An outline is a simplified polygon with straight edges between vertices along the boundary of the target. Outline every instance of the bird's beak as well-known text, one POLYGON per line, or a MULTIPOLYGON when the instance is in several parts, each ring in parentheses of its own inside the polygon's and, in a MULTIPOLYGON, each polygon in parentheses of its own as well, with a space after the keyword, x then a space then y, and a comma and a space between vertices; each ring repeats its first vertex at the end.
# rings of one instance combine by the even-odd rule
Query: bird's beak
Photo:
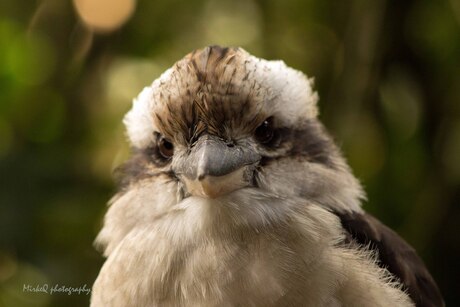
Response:
POLYGON ((188 193, 192 195, 213 198, 221 196, 248 185, 249 183, 248 173, 250 172, 250 167, 261 159, 253 147, 247 145, 229 144, 222 140, 216 137, 208 135, 203 135, 191 149, 187 157, 183 159, 183 163, 177 166, 177 171, 187 188, 188 193))

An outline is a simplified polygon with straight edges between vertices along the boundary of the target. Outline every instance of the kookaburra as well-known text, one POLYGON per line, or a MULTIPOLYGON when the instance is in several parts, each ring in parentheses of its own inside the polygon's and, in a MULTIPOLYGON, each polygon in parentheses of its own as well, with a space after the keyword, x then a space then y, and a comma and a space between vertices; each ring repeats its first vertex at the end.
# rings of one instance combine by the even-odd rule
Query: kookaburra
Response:
POLYGON ((361 208, 364 192, 335 144, 318 119, 317 95, 312 88, 312 80, 281 62, 258 59, 240 48, 223 48, 214 46, 193 52, 179 61, 139 94, 124 120, 133 153, 129 161, 121 167, 123 175, 119 192, 112 200, 96 242, 107 258, 93 286, 91 306, 262 306, 444 306, 443 300, 438 288, 416 252, 399 236, 361 208))

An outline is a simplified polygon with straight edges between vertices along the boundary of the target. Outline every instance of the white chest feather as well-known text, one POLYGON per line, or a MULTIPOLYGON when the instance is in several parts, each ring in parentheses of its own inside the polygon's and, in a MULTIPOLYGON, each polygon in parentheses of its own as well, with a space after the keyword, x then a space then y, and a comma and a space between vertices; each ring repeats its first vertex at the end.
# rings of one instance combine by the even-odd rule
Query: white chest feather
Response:
POLYGON ((182 202, 180 207, 158 218, 154 222, 144 223, 133 227, 110 254, 94 286, 91 306, 396 306, 411 306, 410 300, 397 286, 387 282, 385 273, 376 266, 367 252, 336 246, 342 237, 339 221, 334 215, 319 207, 307 204, 300 206, 285 200, 256 198, 253 191, 237 192, 219 201, 213 201, 191 198, 182 202), (237 204, 249 196, 254 200, 250 206, 238 207, 237 204))

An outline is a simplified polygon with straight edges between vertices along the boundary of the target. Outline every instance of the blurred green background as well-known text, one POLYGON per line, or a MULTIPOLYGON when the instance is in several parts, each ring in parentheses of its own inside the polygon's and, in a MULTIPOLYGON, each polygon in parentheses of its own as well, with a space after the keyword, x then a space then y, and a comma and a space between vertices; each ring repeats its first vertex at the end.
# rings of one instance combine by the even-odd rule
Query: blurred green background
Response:
POLYGON ((128 150, 121 121, 123 115, 130 107, 132 98, 163 71, 191 50, 212 44, 241 46, 258 57, 279 59, 315 78, 320 97, 321 117, 340 144, 356 174, 364 184, 370 198, 364 207, 395 229, 418 250, 434 275, 450 307, 459 302, 460 276, 460 99, 460 0, 372 0, 325 1, 281 0, 153 0, 149 1, 119 0, 47 0, 31 1, 1 0, 0 8, 0 306, 87 306, 90 296, 23 292, 23 285, 42 285, 91 286, 103 261, 91 244, 100 227, 106 203, 114 192, 112 170, 126 158, 128 150))

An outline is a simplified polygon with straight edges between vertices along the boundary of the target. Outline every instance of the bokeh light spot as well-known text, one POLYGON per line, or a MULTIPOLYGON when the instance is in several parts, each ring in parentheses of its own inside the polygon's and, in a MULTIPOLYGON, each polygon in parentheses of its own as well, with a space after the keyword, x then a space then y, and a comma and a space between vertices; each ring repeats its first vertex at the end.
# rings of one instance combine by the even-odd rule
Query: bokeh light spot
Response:
POLYGON ((112 111, 111 114, 118 116, 122 115, 120 111, 125 112, 130 105, 133 98, 137 96, 142 89, 152 83, 154 79, 158 77, 162 73, 162 69, 152 61, 144 59, 128 58, 117 58, 107 70, 105 89, 110 111, 115 110, 115 115, 112 111))
POLYGON ((124 136, 124 127, 119 119, 130 109, 133 98, 137 96, 142 89, 150 84, 164 71, 164 67, 151 60, 138 58, 121 57, 113 60, 107 68, 103 77, 104 81, 104 97, 91 104, 94 109, 91 120, 95 132, 94 136, 97 141, 92 149, 92 163, 91 167, 93 175, 104 180, 111 181, 112 177, 111 170, 120 165, 124 160, 128 158, 129 148, 124 136), (104 108, 101 108, 101 103, 105 103, 104 108))
POLYGON ((5 65, 3 69, 10 77, 14 81, 27 86, 39 85, 45 82, 53 72, 56 64, 55 53, 50 41, 46 37, 36 33, 26 36, 25 33, 11 25, 4 24, 4 31, 9 31, 6 36, 1 35, 0 41, 2 52, 1 58, 3 58, 5 65), (7 39, 10 35, 11 39, 7 39))
POLYGON ((348 130, 344 138, 344 150, 351 166, 354 171, 359 178, 365 181, 369 181, 372 178, 377 175, 385 163, 386 157, 386 145, 384 141, 381 127, 369 116, 366 114, 360 114, 347 117, 343 123, 343 129, 348 130))
POLYGON ((203 23, 206 44, 218 44, 230 46, 240 46, 252 43, 259 35, 261 22, 260 13, 258 8, 253 1, 218 1, 212 0, 207 3, 204 11, 204 15, 202 19, 203 23))
POLYGON ((420 122, 422 110, 421 95, 418 85, 410 76, 399 69, 393 71, 385 81, 380 85, 380 94, 382 106, 387 122, 397 137, 403 140, 410 138, 418 130, 420 122))
POLYGON ((43 271, 36 267, 27 263, 16 262, 14 259, 10 258, 5 265, 14 267, 14 274, 2 283, 0 290, 0 301, 4 304, 3 306, 27 307, 34 306, 39 307, 44 306, 48 306, 52 296, 46 294, 23 291, 24 287, 29 285, 34 288, 38 286, 51 285, 48 278, 43 271))
POLYGON ((134 11, 136 3, 135 0, 73 0, 74 5, 79 16, 86 25, 96 31, 105 32, 114 30, 118 28, 122 25, 130 18, 134 11))

